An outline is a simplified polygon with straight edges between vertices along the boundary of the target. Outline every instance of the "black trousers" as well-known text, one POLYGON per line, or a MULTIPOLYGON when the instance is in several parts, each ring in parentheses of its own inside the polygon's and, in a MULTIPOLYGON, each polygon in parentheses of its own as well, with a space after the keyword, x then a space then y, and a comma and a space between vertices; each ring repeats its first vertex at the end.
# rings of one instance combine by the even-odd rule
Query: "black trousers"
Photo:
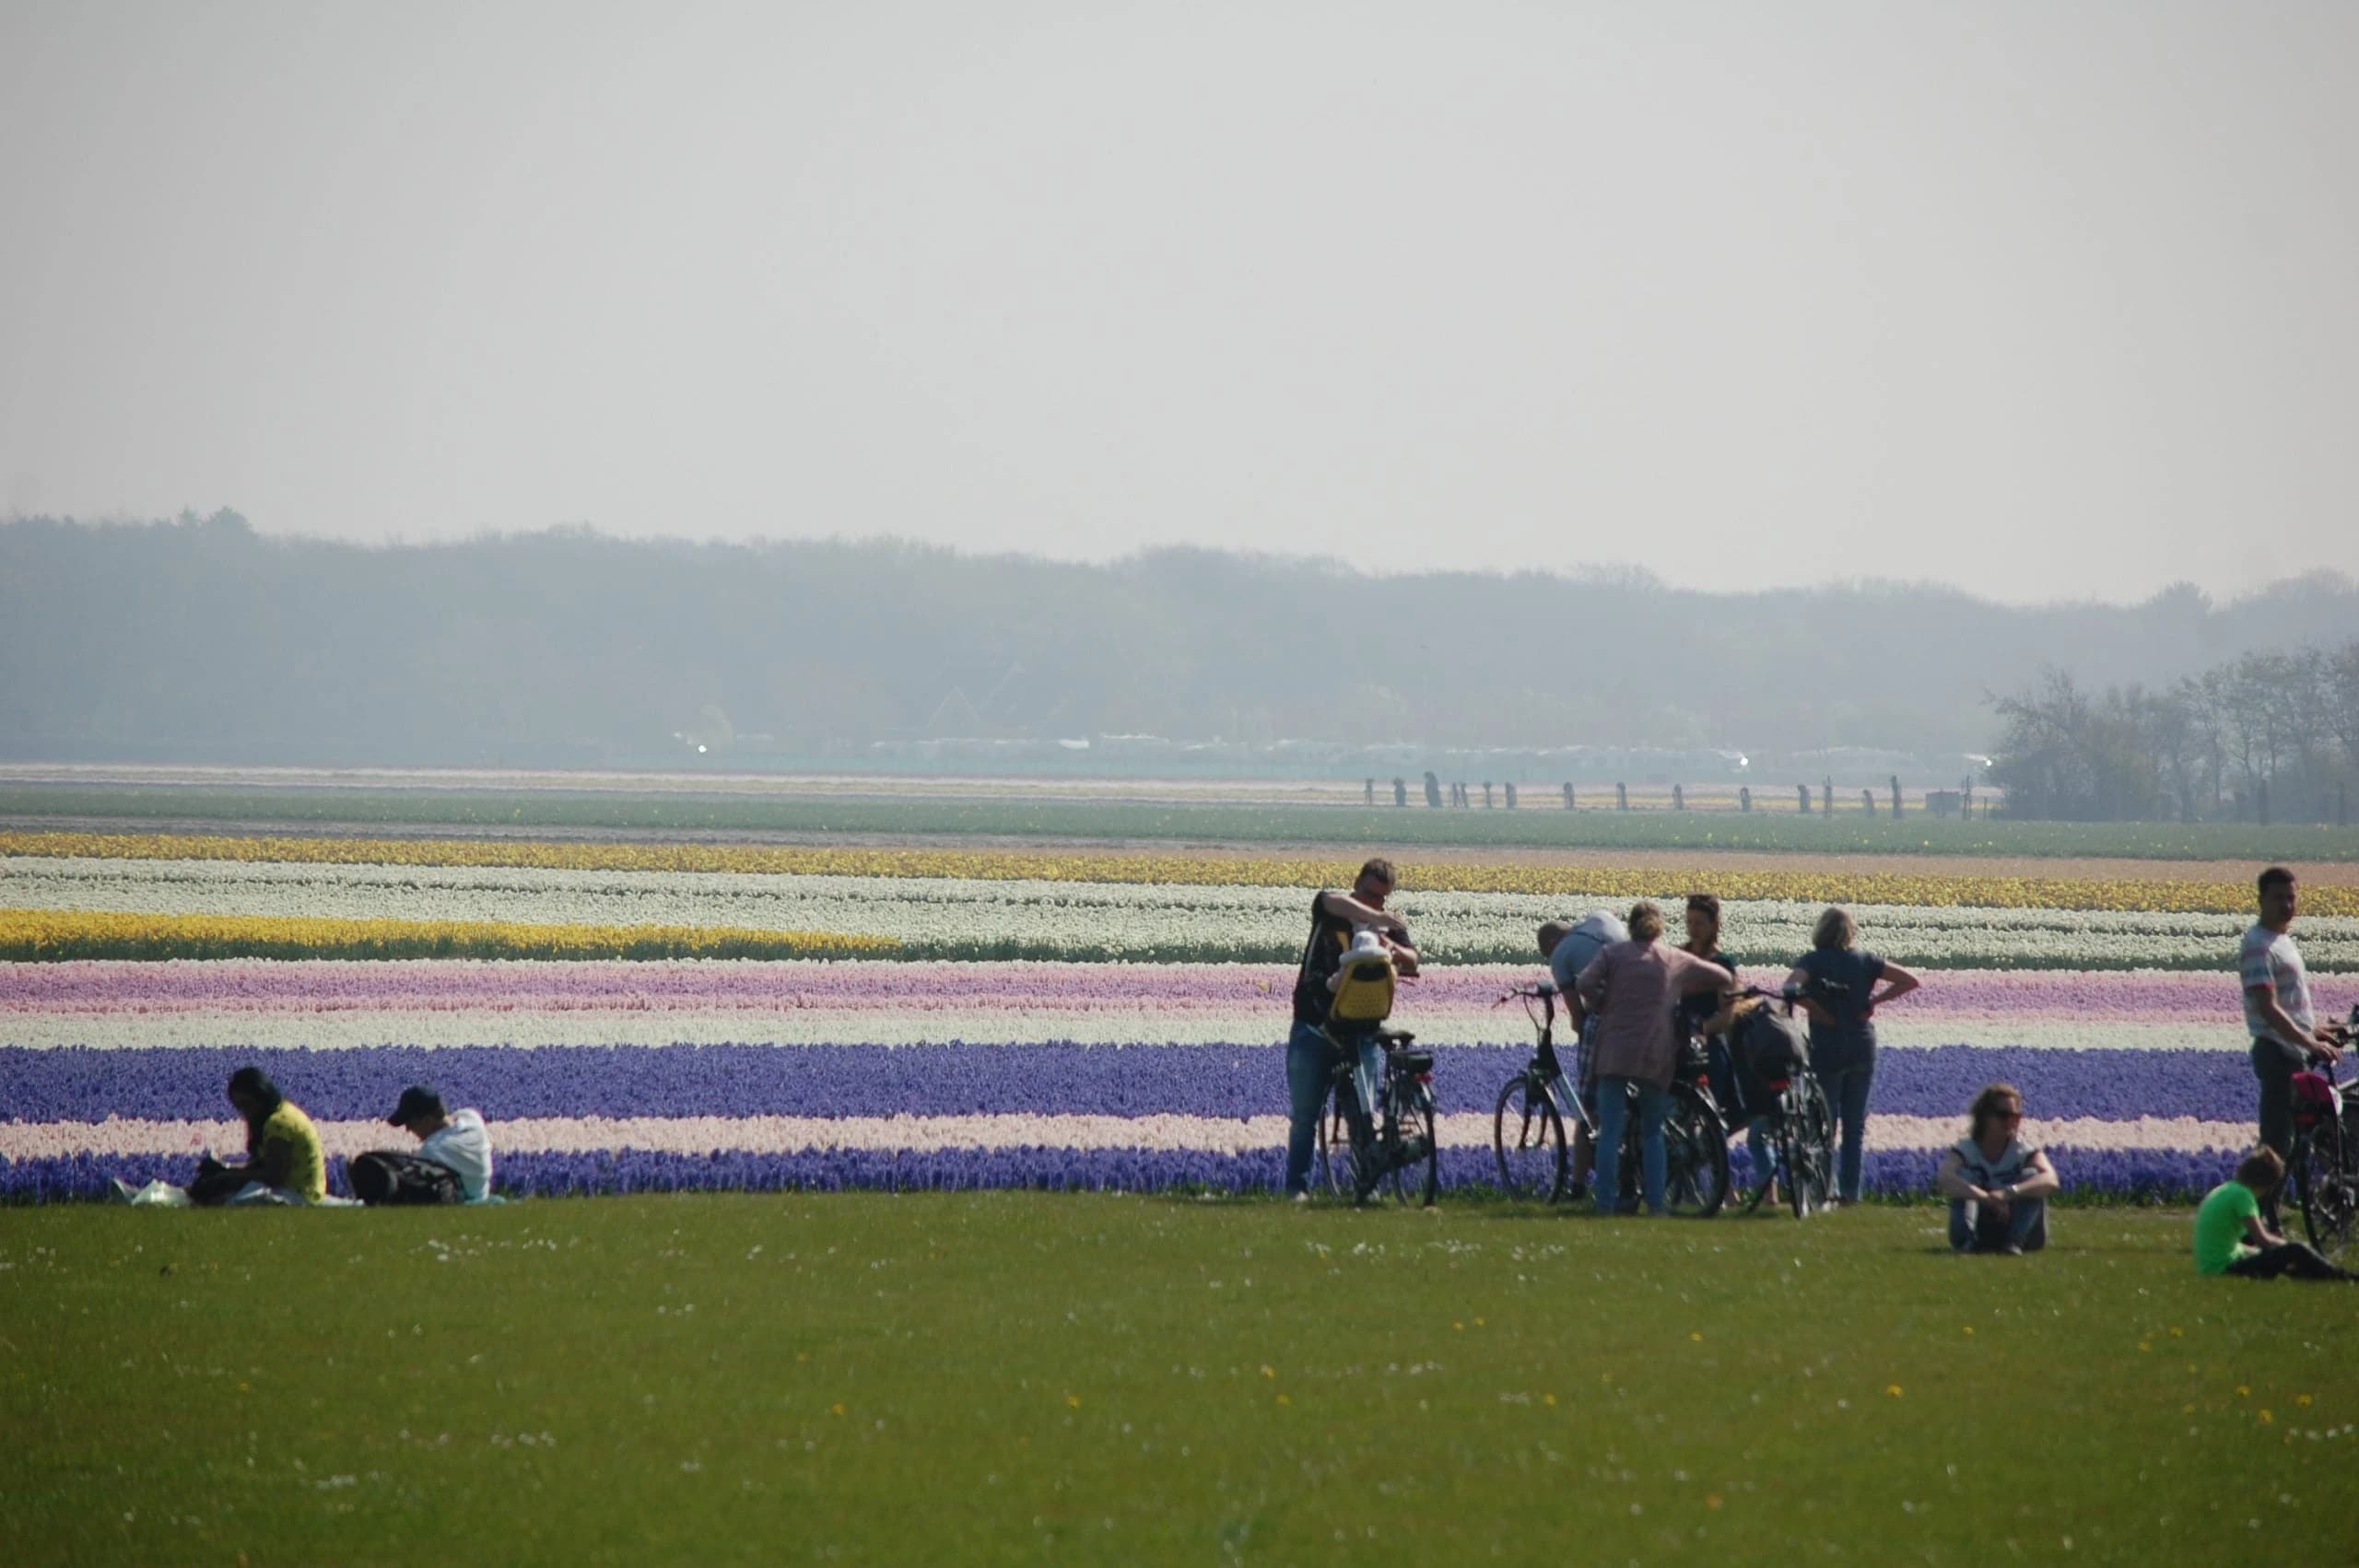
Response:
POLYGON ((2242 1278, 2272 1279, 2286 1275, 2304 1280, 2347 1281, 2358 1278, 2334 1265, 2306 1244, 2290 1241, 2266 1247, 2232 1264, 2226 1272, 2242 1278))
MULTIPOLYGON (((2294 1130, 2292 1077, 2301 1065, 2294 1052, 2273 1040, 2255 1039, 2250 1047, 2250 1061, 2259 1084, 2259 1129, 2260 1142, 2276 1153, 2290 1166, 2293 1155, 2294 1130)), ((2261 1202, 2265 1220, 2275 1229, 2278 1219, 2277 1193, 2273 1192, 2261 1202)))

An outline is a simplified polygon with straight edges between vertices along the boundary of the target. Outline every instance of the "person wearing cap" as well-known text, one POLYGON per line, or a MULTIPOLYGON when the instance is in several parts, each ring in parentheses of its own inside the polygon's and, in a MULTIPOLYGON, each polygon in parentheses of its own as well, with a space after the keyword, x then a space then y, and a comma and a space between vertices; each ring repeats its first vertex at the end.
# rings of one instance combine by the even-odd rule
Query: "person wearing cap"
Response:
POLYGON ((350 1172, 356 1194, 374 1205, 482 1201, 491 1193, 493 1158, 482 1114, 471 1107, 449 1113, 439 1092, 424 1084, 405 1088, 387 1123, 405 1129, 421 1141, 416 1153, 374 1151, 355 1159, 350 1172))
POLYGON ((455 1113, 447 1112, 440 1094, 424 1084, 405 1088, 393 1114, 388 1118, 389 1124, 405 1129, 420 1140, 419 1156, 456 1172, 467 1201, 479 1201, 491 1191, 492 1158, 486 1123, 478 1109, 463 1108, 455 1113))

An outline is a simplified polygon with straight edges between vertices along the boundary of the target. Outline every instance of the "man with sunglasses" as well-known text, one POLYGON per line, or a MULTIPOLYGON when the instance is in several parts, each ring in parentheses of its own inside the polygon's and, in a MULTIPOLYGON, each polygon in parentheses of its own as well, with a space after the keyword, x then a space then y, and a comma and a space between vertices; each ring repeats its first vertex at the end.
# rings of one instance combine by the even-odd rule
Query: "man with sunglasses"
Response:
POLYGON ((1399 975, 1414 975, 1418 959, 1404 921, 1383 907, 1397 881, 1391 862, 1379 858, 1367 860, 1349 892, 1330 889, 1313 895, 1310 930, 1293 993, 1293 1024, 1287 1046, 1286 1067, 1290 1115, 1285 1185, 1289 1197, 1306 1202, 1317 1127, 1337 1057, 1325 1029, 1333 995, 1330 981, 1358 930, 1374 931, 1393 958, 1399 975))

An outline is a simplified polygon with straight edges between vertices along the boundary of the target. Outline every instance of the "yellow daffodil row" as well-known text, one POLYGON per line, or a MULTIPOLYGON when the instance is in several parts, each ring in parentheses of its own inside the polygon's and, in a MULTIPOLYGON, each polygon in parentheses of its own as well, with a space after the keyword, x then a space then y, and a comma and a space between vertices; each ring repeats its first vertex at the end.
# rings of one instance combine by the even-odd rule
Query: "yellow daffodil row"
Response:
POLYGON ((482 921, 329 919, 0 909, 0 960, 279 958, 392 959, 438 957, 542 960, 703 958, 807 958, 889 954, 899 945, 891 938, 809 931, 769 931, 732 928, 532 924, 482 921))
MULTIPOLYGON (((1169 854, 1063 853, 809 847, 48 833, 0 833, 0 856, 196 860, 310 863, 717 872, 1225 886, 1307 887, 1349 885, 1357 861, 1310 858, 1220 858, 1169 854)), ((1670 866, 1532 865, 1411 860, 1402 867, 1404 885, 1413 890, 1625 898, 1658 895, 1666 887, 1694 887, 1734 899, 2013 908, 2046 908, 2177 913, 2240 913, 2254 907, 2250 884, 2191 881, 1892 873, 1857 871, 1714 869, 1670 866)), ((2304 908, 2316 915, 2359 915, 2359 887, 2313 886, 2304 891, 2304 908)))

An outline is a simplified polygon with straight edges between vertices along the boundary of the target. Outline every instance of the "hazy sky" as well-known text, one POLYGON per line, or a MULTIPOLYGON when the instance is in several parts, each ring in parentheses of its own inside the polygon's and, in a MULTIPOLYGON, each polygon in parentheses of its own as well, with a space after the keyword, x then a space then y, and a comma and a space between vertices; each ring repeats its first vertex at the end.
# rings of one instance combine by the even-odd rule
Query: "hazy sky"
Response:
POLYGON ((1942 579, 1997 598, 2138 598, 2179 577, 2224 595, 2320 565, 2359 574, 2359 4, 1285 4, 590 5, 0 3, 0 510, 145 515, 234 506, 265 530, 379 541, 585 521, 616 532, 699 537, 886 533, 1094 559, 1172 541, 1337 556, 1382 568, 1635 562, 1696 587, 1872 576, 1942 579))

